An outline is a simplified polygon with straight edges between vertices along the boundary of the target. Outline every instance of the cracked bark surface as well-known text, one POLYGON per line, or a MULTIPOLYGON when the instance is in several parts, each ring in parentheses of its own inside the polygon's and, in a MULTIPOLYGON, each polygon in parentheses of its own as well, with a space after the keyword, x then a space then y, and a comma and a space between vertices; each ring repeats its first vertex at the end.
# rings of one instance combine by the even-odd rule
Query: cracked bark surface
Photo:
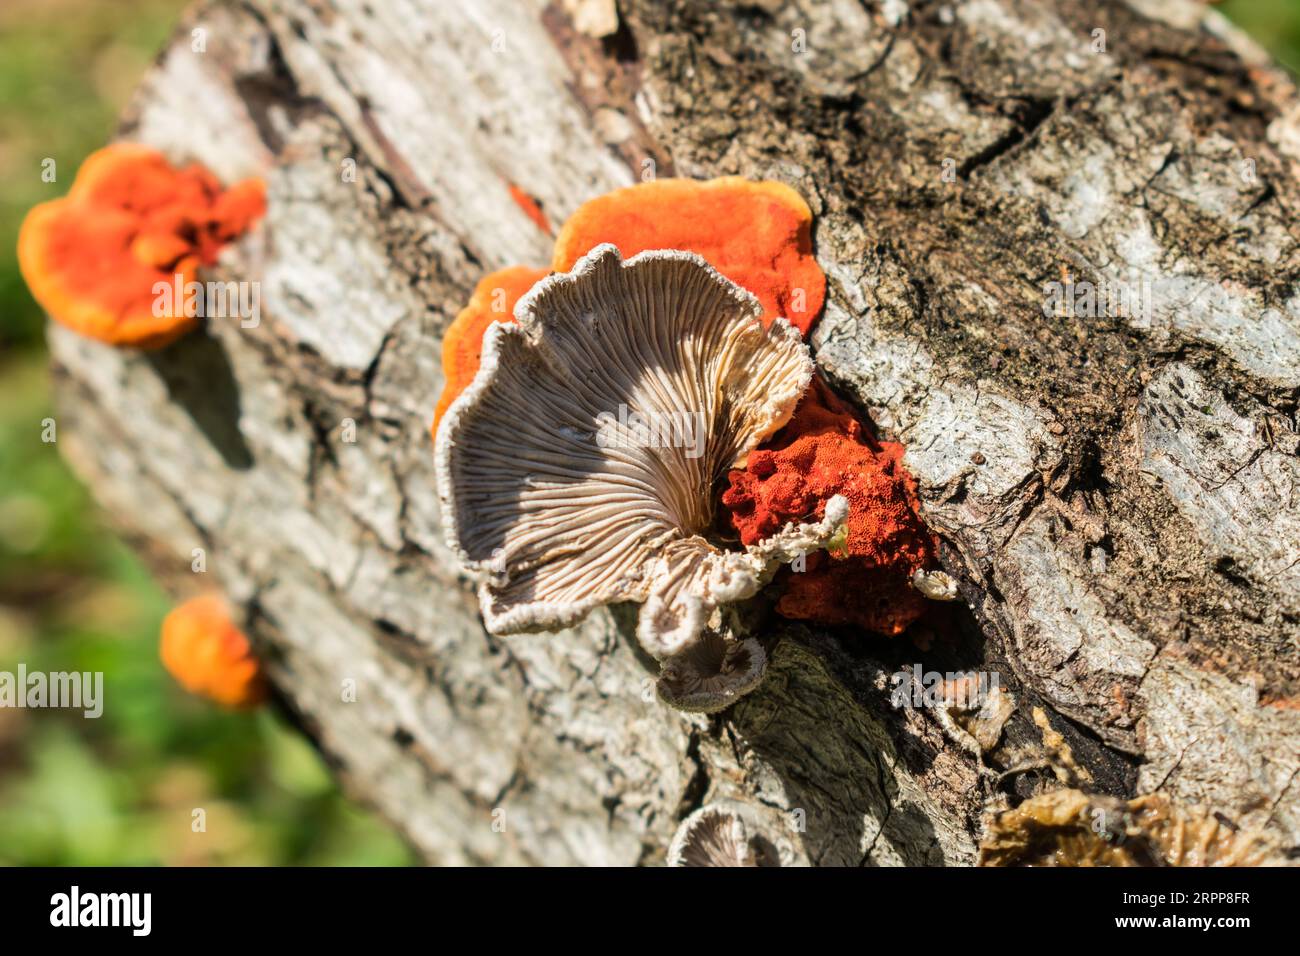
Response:
POLYGON ((225 319, 153 356, 115 352, 51 327, 63 449, 111 515, 178 592, 217 581, 242 606, 284 704, 328 756, 347 790, 394 822, 427 860, 440 863, 632 864, 660 862, 678 821, 705 801, 737 798, 800 825, 800 851, 816 864, 971 864, 984 814, 1062 779, 1117 797, 1159 792, 1269 834, 1285 852, 1300 845, 1300 494, 1296 408, 1300 361, 1300 101, 1291 82, 1217 16, 1196 3, 1019 0, 699 3, 620 0, 620 32, 601 41, 577 33, 560 6, 493 0, 471 3, 250 0, 195 7, 140 89, 121 134, 205 163, 226 180, 257 174, 268 180, 268 220, 224 257, 217 278, 260 281, 263 321, 253 329, 225 319), (719 716, 679 715, 656 701, 624 608, 555 635, 491 638, 440 534, 427 423, 440 388, 439 336, 485 270, 549 261, 550 240, 509 197, 510 183, 527 190, 556 224, 586 200, 652 169, 660 175, 773 177, 796 187, 816 211, 816 254, 828 277, 828 305, 812 339, 822 373, 908 449, 906 460, 967 605, 952 617, 957 639, 923 651, 909 641, 767 623, 772 664, 765 686, 719 716), (996 741, 982 748, 939 712, 890 706, 890 675, 919 661, 926 670, 995 670, 1017 705, 996 741), (1141 276, 1152 306, 1148 315, 1066 319, 1043 314, 1044 285, 1064 274, 1104 284, 1141 276), (1061 734, 1076 766, 1065 770, 1043 727, 1061 734), (194 547, 207 549, 207 578, 188 573, 194 547))

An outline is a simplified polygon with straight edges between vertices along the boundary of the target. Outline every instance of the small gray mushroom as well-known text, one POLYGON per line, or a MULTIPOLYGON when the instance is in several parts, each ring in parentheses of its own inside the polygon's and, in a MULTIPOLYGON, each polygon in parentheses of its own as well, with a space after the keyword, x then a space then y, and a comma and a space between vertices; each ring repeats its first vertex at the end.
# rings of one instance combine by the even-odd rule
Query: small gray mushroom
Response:
POLYGON ((766 668, 767 656, 762 644, 754 638, 735 639, 722 632, 710 629, 704 632, 694 644, 663 662, 656 686, 657 692, 663 700, 679 710, 710 713, 724 709, 760 685, 766 668))
POLYGON ((725 809, 709 806, 696 811, 683 821, 669 849, 668 860, 671 867, 750 867, 758 865, 757 856, 751 844, 743 821, 740 816, 725 809))
POLYGON ((785 867, 807 865, 807 858, 795 845, 779 811, 772 808, 762 808, 733 800, 719 800, 697 809, 681 822, 668 848, 667 863, 670 867, 785 867))
POLYGON ((956 581, 943 570, 928 570, 919 569, 913 574, 912 581, 913 587, 925 597, 937 601, 953 601, 960 597, 956 581))

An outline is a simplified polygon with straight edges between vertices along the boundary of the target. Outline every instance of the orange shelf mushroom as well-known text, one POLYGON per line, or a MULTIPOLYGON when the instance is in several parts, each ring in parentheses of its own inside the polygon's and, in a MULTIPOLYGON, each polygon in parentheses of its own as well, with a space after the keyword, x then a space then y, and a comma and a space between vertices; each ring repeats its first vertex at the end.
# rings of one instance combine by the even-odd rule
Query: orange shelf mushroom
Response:
POLYGON ((222 247, 249 229, 265 212, 265 189, 260 180, 248 179, 224 191, 214 175, 198 163, 177 170, 157 151, 144 145, 119 143, 98 150, 83 163, 67 196, 35 206, 22 223, 18 244, 19 269, 37 302, 57 321, 86 336, 117 346, 156 348, 168 344, 197 325, 198 317, 188 314, 183 302, 156 310, 155 283, 192 282, 199 268, 214 265, 222 247))
POLYGON ((483 335, 493 322, 511 323, 515 321, 513 313, 515 304, 534 284, 548 274, 548 270, 519 266, 513 266, 487 274, 477 285, 468 304, 455 318, 444 334, 442 345, 442 365, 445 383, 435 411, 433 429, 435 433, 445 411, 473 380, 481 362, 483 335))
POLYGON ((585 203, 568 219, 557 238, 552 269, 558 272, 569 271, 579 258, 604 241, 616 245, 625 258, 650 249, 678 249, 697 253, 729 279, 756 295, 764 307, 764 324, 781 315, 806 336, 823 306, 826 280, 812 255, 811 210, 795 190, 779 182, 724 177, 705 181, 669 178, 619 189, 585 203))
MULTIPOLYGON (((567 272, 598 244, 612 243, 626 259, 646 250, 673 249, 696 252, 724 276, 756 295, 762 304, 764 326, 777 316, 786 317, 805 337, 824 305, 825 277, 812 255, 812 212, 797 192, 782 183, 723 176, 714 180, 663 179, 619 189, 584 203, 565 223, 556 241, 552 271, 567 272)), ((443 366, 446 383, 435 413, 433 432, 446 409, 473 379, 479 365, 482 335, 492 322, 513 322, 514 303, 548 271, 516 266, 489 274, 478 284, 470 302, 449 327, 443 338, 443 366), (504 298, 490 294, 504 289, 504 298)), ((531 197, 511 184, 511 197, 547 232, 550 225, 531 197)))
POLYGON ((188 691, 229 708, 242 709, 261 703, 267 695, 267 683, 247 638, 233 623, 227 603, 220 594, 208 593, 183 602, 171 611, 163 620, 160 650, 160 656, 165 668, 179 684, 188 691))
POLYGON ((791 521, 806 521, 822 514, 829 498, 841 494, 849 501, 848 536, 843 550, 809 554, 804 571, 786 570, 778 580, 783 591, 776 608, 783 616, 830 626, 852 625, 890 636, 898 634, 922 614, 927 600, 910 584, 915 573, 936 565, 936 542, 917 514, 916 482, 902 466, 903 447, 897 443, 877 441, 865 433, 853 410, 816 378, 789 423, 761 449, 751 453, 745 469, 732 470, 721 501, 743 543, 749 546, 770 536, 791 521))

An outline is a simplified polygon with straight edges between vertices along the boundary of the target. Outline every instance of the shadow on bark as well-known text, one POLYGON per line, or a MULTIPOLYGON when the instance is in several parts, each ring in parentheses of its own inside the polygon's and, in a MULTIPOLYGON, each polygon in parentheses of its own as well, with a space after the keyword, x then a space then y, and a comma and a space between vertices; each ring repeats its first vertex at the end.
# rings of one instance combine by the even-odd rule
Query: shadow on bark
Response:
POLYGON ((184 337, 159 352, 146 353, 148 361, 165 385, 170 398, 184 409, 201 432, 231 469, 248 470, 255 460, 240 431, 241 401, 231 364, 222 343, 205 328, 184 337))

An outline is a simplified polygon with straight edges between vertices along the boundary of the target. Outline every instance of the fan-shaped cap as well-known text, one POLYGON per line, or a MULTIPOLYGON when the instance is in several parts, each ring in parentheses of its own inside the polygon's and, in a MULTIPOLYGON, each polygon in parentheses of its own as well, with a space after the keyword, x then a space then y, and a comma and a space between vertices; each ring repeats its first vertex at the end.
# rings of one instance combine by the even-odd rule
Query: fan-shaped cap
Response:
POLYGON ((662 660, 690 645, 718 606, 752 596, 780 562, 822 545, 837 532, 848 510, 842 500, 816 524, 792 525, 746 552, 722 551, 708 540, 716 491, 730 469, 787 420, 812 376, 812 360, 797 331, 781 318, 762 328, 760 302, 691 253, 655 250, 623 261, 614 246, 600 245, 571 271, 538 282, 516 307, 517 325, 492 325, 485 336, 481 370, 445 414, 437 432, 437 471, 447 540, 469 568, 488 574, 479 596, 486 625, 494 633, 557 629, 575 623, 596 606, 623 601, 643 602, 637 633, 647 650, 662 660))
POLYGON ((669 865, 675 867, 753 867, 758 865, 756 853, 750 843, 744 822, 739 815, 715 807, 707 806, 691 814, 679 828, 669 849, 669 865))
POLYGON ((678 710, 707 713, 723 710, 759 685, 765 673, 767 657, 761 643, 755 638, 732 639, 722 631, 706 630, 692 645, 664 661, 655 688, 662 699, 678 710))
POLYGON ((781 826, 779 814, 772 810, 764 810, 735 800, 720 800, 699 808, 682 821, 668 848, 667 861, 669 867, 767 867, 796 866, 807 862, 793 845, 781 826))
POLYGON ((220 248, 246 230, 265 210, 264 187, 259 180, 246 180, 223 192, 215 176, 198 164, 177 170, 157 151, 143 145, 120 143, 99 150, 84 161, 67 196, 33 207, 22 224, 18 245, 19 265, 34 298, 55 320, 84 335, 115 345, 155 348, 171 342, 197 324, 197 316, 187 313, 183 302, 171 302, 169 307, 156 308, 155 283, 183 286, 194 278, 198 266, 215 264, 220 248))

